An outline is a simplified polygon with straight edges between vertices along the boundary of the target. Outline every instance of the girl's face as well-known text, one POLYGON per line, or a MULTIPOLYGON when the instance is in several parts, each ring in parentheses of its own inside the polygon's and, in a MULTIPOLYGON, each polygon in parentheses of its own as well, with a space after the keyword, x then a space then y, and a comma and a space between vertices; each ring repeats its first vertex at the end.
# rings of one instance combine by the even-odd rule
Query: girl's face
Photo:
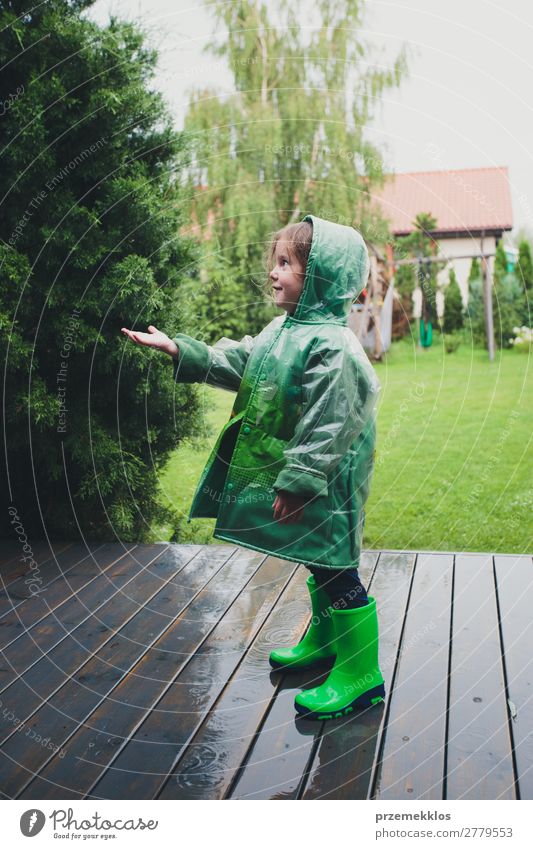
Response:
POLYGON ((303 289, 305 275, 305 271, 295 258, 290 255, 287 242, 277 241, 274 258, 276 264, 269 274, 272 284, 273 295, 276 306, 286 310, 288 314, 293 314, 303 289))

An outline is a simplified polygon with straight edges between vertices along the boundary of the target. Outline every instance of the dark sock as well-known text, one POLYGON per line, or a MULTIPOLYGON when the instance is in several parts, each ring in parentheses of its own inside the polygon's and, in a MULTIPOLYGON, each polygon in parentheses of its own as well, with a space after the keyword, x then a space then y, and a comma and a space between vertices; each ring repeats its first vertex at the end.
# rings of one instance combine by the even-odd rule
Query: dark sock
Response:
POLYGON ((349 569, 330 569, 315 567, 309 567, 317 584, 326 592, 334 608, 340 610, 352 609, 367 605, 369 603, 366 590, 360 580, 357 568, 349 569))

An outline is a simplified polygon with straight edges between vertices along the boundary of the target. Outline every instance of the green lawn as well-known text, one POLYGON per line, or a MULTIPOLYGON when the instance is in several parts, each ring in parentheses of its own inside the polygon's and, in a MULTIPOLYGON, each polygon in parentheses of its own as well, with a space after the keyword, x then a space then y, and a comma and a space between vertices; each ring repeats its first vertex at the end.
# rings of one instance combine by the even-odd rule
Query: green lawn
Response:
MULTIPOLYGON (((498 351, 492 365, 484 351, 464 344, 453 354, 443 353, 439 334, 430 350, 422 350, 406 340, 394 344, 384 363, 375 365, 382 387, 379 406, 376 466, 367 511, 364 545, 369 548, 452 550, 459 551, 531 552, 533 548, 533 486, 531 446, 533 394, 531 358, 514 350, 498 351)), ((163 498, 187 515, 194 489, 217 433, 229 416, 234 394, 203 386, 198 389, 203 400, 202 437, 176 450, 162 477, 163 498)), ((196 520, 184 526, 180 541, 216 542, 210 535, 215 520, 196 520)), ((162 529, 163 539, 170 529, 162 529)))

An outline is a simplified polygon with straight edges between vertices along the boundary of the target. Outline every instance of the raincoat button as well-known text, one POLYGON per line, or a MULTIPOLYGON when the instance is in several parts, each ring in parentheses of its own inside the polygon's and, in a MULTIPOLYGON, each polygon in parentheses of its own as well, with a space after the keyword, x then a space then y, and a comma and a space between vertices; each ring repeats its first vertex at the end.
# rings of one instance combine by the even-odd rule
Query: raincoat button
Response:
POLYGON ((243 433, 248 434, 250 432, 251 428, 247 425, 243 427, 243 433))
POLYGON ((227 489, 232 489, 234 485, 233 483, 229 482, 227 485, 227 489))

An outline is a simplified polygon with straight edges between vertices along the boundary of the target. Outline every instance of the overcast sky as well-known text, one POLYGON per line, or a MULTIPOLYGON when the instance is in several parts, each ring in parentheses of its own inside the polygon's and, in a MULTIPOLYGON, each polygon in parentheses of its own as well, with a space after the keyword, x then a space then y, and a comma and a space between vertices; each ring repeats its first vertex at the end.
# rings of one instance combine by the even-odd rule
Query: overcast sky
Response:
MULTIPOLYGON (((387 91, 370 130, 373 140, 380 145, 388 168, 397 172, 508 165, 511 182, 515 228, 524 226, 533 237, 533 108, 532 81, 533 5, 519 0, 507 0, 506 5, 488 0, 450 0, 445 4, 432 0, 403 1, 367 0, 365 35, 389 56, 395 56, 401 43, 409 42, 414 50, 409 63, 410 73, 399 89, 387 91)), ((150 34, 150 42, 159 49, 160 59, 156 85, 164 94, 176 118, 176 127, 181 127, 187 104, 187 91, 196 83, 213 85, 230 92, 232 78, 219 59, 202 52, 213 28, 207 5, 185 0, 97 0, 88 16, 105 24, 111 12, 119 17, 139 21, 150 34)))

